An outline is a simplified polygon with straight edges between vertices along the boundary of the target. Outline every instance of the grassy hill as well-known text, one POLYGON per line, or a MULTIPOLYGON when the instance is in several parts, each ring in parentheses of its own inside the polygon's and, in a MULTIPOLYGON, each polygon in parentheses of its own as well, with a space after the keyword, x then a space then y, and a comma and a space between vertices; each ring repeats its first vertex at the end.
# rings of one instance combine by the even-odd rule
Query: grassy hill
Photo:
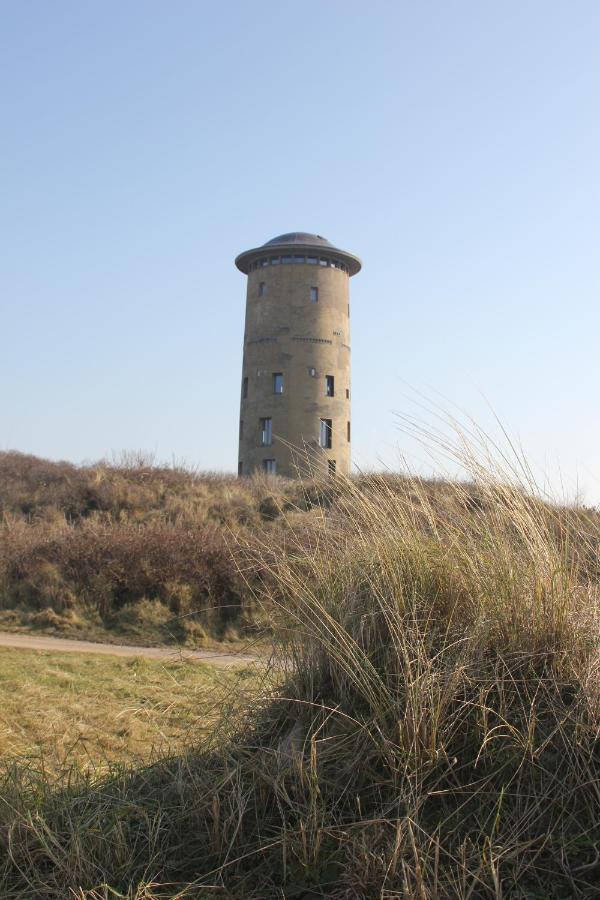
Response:
POLYGON ((277 520, 283 510, 292 518, 319 500, 293 482, 257 478, 247 481, 177 468, 155 467, 136 454, 124 458, 119 465, 99 464, 79 467, 13 452, 0 454, 0 629, 36 629, 74 637, 132 641, 146 644, 181 643, 199 646, 222 640, 232 641, 257 630, 256 612, 230 553, 240 534, 267 535, 278 528, 277 520))
MULTIPOLYGON (((276 675, 240 709, 233 709, 217 740, 198 740, 195 747, 145 766, 58 784, 16 768, 0 790, 0 895, 10 897, 86 897, 393 898, 593 898, 600 894, 600 562, 600 519, 596 511, 545 504, 528 483, 510 485, 510 475, 468 457, 469 484, 374 476, 321 486, 273 482, 234 483, 199 477, 197 525, 222 538, 243 609, 270 619, 276 675), (215 505, 228 510, 220 524, 208 510, 215 505), (231 507, 248 511, 236 519, 231 507)), ((153 501, 134 527, 132 508, 123 519, 103 509, 70 521, 8 509, 8 528, 28 534, 38 528, 87 535, 88 521, 121 537, 123 529, 180 528, 178 517, 166 524, 153 501)), ((130 476, 120 468, 112 476, 126 495, 130 476)))

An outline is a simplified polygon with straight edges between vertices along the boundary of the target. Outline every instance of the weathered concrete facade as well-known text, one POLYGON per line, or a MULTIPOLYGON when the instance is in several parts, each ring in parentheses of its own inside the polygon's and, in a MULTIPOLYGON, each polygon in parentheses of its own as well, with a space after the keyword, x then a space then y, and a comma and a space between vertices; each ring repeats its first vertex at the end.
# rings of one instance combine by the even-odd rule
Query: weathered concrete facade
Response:
POLYGON ((350 471, 351 417, 349 277, 360 270, 361 263, 355 256, 338 249, 319 236, 296 232, 279 237, 258 248, 243 253, 236 260, 237 267, 248 276, 240 417, 239 472, 244 476, 258 469, 292 477, 308 469, 321 474, 350 471))

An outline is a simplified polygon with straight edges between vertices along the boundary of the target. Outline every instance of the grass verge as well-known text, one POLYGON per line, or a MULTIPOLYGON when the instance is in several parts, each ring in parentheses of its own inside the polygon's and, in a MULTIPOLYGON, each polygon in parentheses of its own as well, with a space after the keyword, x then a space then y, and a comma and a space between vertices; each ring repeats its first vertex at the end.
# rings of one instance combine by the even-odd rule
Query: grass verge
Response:
POLYGON ((233 701, 243 704, 245 695, 257 680, 250 670, 236 671, 217 669, 209 665, 181 660, 163 661, 0 648, 0 756, 4 767, 14 764, 39 768, 51 779, 67 769, 74 775, 88 772, 98 776, 115 764, 133 766, 186 748, 219 727, 224 711, 233 701))

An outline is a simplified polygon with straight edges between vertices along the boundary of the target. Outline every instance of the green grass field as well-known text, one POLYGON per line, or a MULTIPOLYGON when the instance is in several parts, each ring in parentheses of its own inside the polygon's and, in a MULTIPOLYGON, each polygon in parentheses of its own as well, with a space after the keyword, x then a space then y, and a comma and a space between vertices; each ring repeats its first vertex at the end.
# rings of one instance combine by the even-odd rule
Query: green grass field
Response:
POLYGON ((0 764, 7 765, 17 759, 41 761, 50 774, 72 766, 76 771, 97 770, 115 763, 131 765, 149 761, 168 752, 177 752, 208 735, 221 720, 225 709, 233 702, 243 702, 258 680, 249 670, 226 670, 176 659, 170 662, 79 654, 6 649, 0 648, 0 764))

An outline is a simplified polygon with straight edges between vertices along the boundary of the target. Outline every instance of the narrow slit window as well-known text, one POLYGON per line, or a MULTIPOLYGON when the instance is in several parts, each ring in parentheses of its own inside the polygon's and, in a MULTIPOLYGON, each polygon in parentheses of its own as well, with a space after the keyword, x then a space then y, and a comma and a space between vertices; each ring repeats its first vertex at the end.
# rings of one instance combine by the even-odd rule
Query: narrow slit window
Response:
POLYGON ((350 392, 349 388, 346 388, 346 399, 349 399, 350 397, 350 392))
POLYGON ((262 446, 272 446, 272 418, 260 418, 260 438, 262 446))
POLYGON ((247 399, 248 395, 248 377, 244 377, 243 379, 242 390, 242 397, 243 399, 247 399))
POLYGON ((268 474, 276 474, 276 460, 273 458, 263 459, 263 471, 268 474))
POLYGON ((261 282, 259 283, 259 287, 258 296, 260 297, 264 296, 266 293, 266 284, 265 282, 261 282))
POLYGON ((311 286, 310 291, 310 298, 311 302, 315 303, 318 302, 319 298, 319 292, 318 287, 314 286, 311 286))
POLYGON ((335 476, 336 472, 336 460, 330 459, 328 461, 328 472, 329 476, 335 476))
POLYGON ((320 419, 320 426, 319 443, 322 448, 331 449, 332 445, 332 419, 320 419))
POLYGON ((243 419, 240 419, 239 426, 239 440, 241 441, 243 438, 244 427, 244 423, 243 419))
POLYGON ((242 476, 243 474, 243 461, 240 460, 238 463, 238 476, 242 476))
POLYGON ((273 373, 273 392, 276 394, 283 394, 284 385, 283 374, 281 373, 273 373))
POLYGON ((326 375, 326 396, 330 397, 334 397, 334 375, 326 375))
POLYGON ((351 438, 351 424, 349 420, 347 423, 347 441, 350 442, 351 438))

